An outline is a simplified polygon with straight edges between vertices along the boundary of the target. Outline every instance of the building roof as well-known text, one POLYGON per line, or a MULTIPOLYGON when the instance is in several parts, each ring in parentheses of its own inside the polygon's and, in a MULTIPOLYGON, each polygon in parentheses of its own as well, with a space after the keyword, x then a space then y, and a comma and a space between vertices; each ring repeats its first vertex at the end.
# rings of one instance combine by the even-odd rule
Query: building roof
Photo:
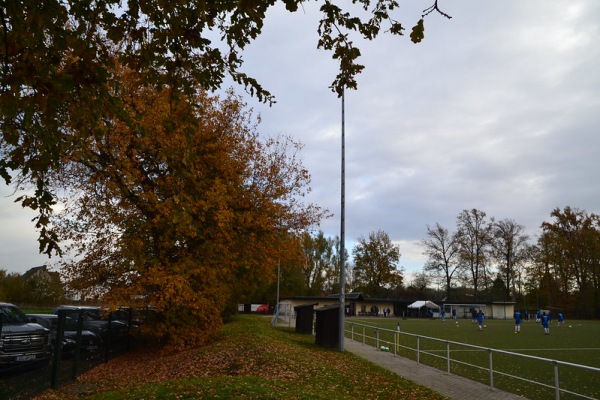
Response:
MULTIPOLYGON (((361 292, 351 292, 344 295, 345 301, 354 301, 366 303, 386 303, 407 304, 413 301, 411 300, 400 299, 394 298, 372 298, 364 296, 361 292)), ((326 301, 339 300, 339 294, 332 294, 324 296, 290 296, 283 299, 284 300, 289 300, 302 301, 304 300, 308 302, 315 301, 326 301)))
POLYGON ((29 278, 37 274, 37 273, 44 272, 49 273, 51 272, 47 270, 47 266, 45 265, 41 265, 43 266, 34 267, 22 274, 23 278, 29 278))
MULTIPOLYGON (((346 293, 343 297, 347 300, 365 300, 365 298, 362 294, 362 292, 352 292, 350 293, 346 293)), ((331 294, 326 297, 328 298, 339 298, 341 294, 331 294)))

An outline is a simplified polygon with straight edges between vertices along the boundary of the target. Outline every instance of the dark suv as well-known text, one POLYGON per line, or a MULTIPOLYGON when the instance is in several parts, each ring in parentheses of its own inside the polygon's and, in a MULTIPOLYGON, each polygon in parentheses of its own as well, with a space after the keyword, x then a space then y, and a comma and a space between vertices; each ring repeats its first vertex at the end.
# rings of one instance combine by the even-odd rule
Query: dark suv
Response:
POLYGON ((57 307, 53 313, 58 315, 61 311, 66 313, 68 318, 76 320, 81 311, 83 314, 83 328, 100 336, 104 341, 108 340, 113 341, 121 341, 126 339, 129 334, 129 327, 122 321, 111 319, 110 321, 105 317, 100 307, 90 306, 73 306, 64 305, 57 307))
MULTIPOLYGON (((62 348, 61 352, 63 357, 71 357, 76 354, 76 350, 79 327, 77 321, 66 317, 62 342, 62 348)), ((51 334, 51 342, 55 350, 57 344, 56 339, 58 332, 58 315, 52 314, 26 314, 30 321, 35 322, 50 330, 51 334)), ((101 339, 99 335, 87 330, 82 330, 79 334, 79 341, 80 351, 89 353, 97 351, 101 344, 101 339)))
POLYGON ((12 304, 6 303, 0 303, 0 367, 5 368, 11 366, 19 366, 33 364, 45 364, 50 361, 51 354, 50 331, 36 323, 32 323, 24 313, 19 308, 12 304))

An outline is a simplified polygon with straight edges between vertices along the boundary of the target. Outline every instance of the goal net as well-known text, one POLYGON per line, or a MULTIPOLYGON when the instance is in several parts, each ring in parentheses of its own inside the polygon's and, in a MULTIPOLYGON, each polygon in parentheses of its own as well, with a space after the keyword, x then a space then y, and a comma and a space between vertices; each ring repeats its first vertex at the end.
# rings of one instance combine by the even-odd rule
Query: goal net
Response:
POLYGON ((487 309, 485 304, 475 304, 459 303, 455 304, 451 303, 447 303, 443 305, 444 314, 445 312, 445 318, 467 319, 472 319, 473 312, 477 313, 481 310, 486 318, 490 317, 487 313, 487 309))
POLYGON ((276 326, 289 326, 287 327, 295 326, 295 312, 292 306, 291 302, 280 302, 276 305, 271 325, 276 326))

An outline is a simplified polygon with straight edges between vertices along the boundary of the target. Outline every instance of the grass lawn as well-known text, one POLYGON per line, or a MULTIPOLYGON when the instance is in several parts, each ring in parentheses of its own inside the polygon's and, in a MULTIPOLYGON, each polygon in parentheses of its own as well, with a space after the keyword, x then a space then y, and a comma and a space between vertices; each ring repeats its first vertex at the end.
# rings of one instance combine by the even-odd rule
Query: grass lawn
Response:
POLYGON ((223 327, 219 340, 209 346, 177 353, 155 350, 143 349, 115 358, 79 377, 77 382, 62 387, 55 391, 50 390, 39 396, 37 400, 58 399, 187 399, 209 398, 232 399, 246 398, 255 399, 405 399, 423 399, 440 400, 444 397, 359 358, 348 352, 341 353, 336 350, 324 349, 316 345, 314 336, 295 333, 292 328, 274 328, 270 326, 270 319, 263 316, 241 315, 223 327))
MULTIPOLYGON (((486 328, 481 332, 470 320, 444 320, 380 318, 347 318, 347 330, 354 324, 354 339, 375 346, 377 334, 373 328, 367 328, 363 331, 361 324, 396 330, 399 323, 401 332, 442 339, 438 341, 420 338, 418 345, 421 351, 420 362, 447 370, 446 356, 449 349, 451 356, 451 372, 489 384, 489 372, 481 368, 489 368, 490 356, 488 348, 502 350, 570 363, 579 364, 600 368, 600 321, 568 321, 558 328, 555 322, 550 328, 550 336, 545 336, 541 325, 531 321, 522 323, 521 333, 515 334, 513 320, 485 320, 486 328), (453 344, 447 345, 446 341, 465 343, 486 348, 482 350, 453 344)), ((554 398, 554 363, 493 352, 493 370, 500 372, 494 375, 494 386, 535 399, 554 398), (542 382, 552 387, 547 388, 534 384, 528 381, 542 382), (526 380, 514 379, 502 374, 518 375, 526 380)), ((588 371, 578 368, 558 364, 560 387, 584 394, 590 398, 600 398, 600 372, 588 371)), ((401 334, 397 338, 399 344, 397 351, 399 355, 416 359, 417 337, 401 334)), ((379 330, 380 345, 388 345, 393 352, 394 333, 379 330)), ((562 392, 561 399, 580 398, 562 392)))

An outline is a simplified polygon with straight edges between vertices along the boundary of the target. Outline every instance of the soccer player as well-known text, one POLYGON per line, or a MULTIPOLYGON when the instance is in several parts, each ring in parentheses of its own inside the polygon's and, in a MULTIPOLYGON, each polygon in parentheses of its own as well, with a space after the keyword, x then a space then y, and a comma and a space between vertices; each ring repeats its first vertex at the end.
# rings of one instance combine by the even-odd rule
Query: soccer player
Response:
POLYGON ((563 314, 559 312, 558 314, 557 325, 557 326, 561 326, 559 325, 564 324, 564 316, 563 314))
POLYGON ((481 332, 483 328, 483 322, 484 316, 482 311, 480 309, 476 316, 477 324, 478 324, 478 328, 481 332))
POLYGON ((536 312, 536 321, 534 322, 538 323, 541 322, 542 314, 540 310, 538 309, 536 312))
POLYGON ((545 335, 549 335, 549 319, 547 314, 546 316, 546 312, 543 312, 542 315, 541 320, 545 335))
POLYGON ((522 319, 521 316, 521 312, 519 311, 515 311, 514 314, 515 326, 514 333, 520 333, 522 319))

